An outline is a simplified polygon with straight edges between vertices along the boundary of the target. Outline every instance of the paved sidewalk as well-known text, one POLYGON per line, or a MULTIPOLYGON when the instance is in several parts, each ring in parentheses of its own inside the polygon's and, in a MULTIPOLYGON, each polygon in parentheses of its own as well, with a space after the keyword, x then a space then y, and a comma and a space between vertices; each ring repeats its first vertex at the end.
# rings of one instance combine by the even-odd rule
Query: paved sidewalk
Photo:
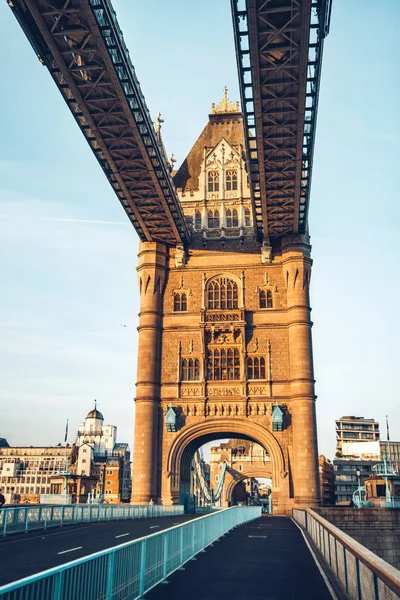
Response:
POLYGON ((179 570, 169 577, 168 584, 162 583, 145 595, 146 600, 328 600, 332 598, 299 529, 289 518, 264 516, 234 530, 185 565, 184 570, 179 570))

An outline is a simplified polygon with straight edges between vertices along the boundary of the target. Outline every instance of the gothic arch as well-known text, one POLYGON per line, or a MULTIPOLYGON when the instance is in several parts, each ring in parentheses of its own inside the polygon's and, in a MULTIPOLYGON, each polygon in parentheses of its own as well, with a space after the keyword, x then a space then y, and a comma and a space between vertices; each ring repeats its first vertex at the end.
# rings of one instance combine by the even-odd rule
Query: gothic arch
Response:
POLYGON ((228 502, 232 500, 233 491, 237 484, 250 478, 272 478, 272 470, 270 465, 265 465, 246 469, 240 472, 235 470, 235 475, 225 488, 224 493, 224 499, 228 502))
POLYGON ((206 442, 223 438, 236 437, 253 441, 263 446, 271 458, 272 475, 273 485, 279 487, 281 480, 287 476, 287 467, 284 455, 280 444, 270 431, 254 422, 240 420, 232 418, 214 418, 207 421, 202 421, 182 430, 176 438, 171 446, 168 454, 166 467, 170 478, 171 491, 177 491, 180 486, 182 477, 187 478, 189 474, 191 461, 196 450, 206 442))

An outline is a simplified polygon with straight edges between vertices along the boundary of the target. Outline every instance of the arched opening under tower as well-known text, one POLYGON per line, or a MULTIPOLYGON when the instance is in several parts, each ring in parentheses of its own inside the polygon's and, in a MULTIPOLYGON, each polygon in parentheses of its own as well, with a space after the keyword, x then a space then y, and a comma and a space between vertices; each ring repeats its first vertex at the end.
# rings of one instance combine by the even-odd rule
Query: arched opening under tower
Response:
MULTIPOLYGON (((223 439, 236 441, 228 447, 229 461, 225 458, 212 472, 210 467, 210 488, 216 491, 218 487, 222 462, 226 462, 226 485, 229 485, 229 493, 231 497, 231 482, 236 482, 255 476, 272 479, 276 512, 283 513, 287 512, 286 507, 289 496, 289 480, 283 452, 279 443, 272 433, 254 423, 245 426, 232 419, 218 420, 214 419, 208 423, 192 426, 177 436, 167 458, 167 468, 164 472, 166 476, 163 481, 163 503, 187 503, 187 498, 193 494, 193 479, 195 468, 193 461, 196 453, 203 445, 223 439), (256 449, 260 455, 256 461, 256 449)), ((225 489, 220 504, 224 506, 229 506, 225 489)))

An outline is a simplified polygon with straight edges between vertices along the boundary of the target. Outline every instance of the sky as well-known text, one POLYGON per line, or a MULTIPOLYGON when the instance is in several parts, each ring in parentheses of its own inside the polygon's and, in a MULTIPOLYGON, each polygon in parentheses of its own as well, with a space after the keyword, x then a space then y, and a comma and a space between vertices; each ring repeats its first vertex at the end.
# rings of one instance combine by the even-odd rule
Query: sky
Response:
MULTIPOLYGON (((47 71, 37 59, 6 2, 0 3, 0 76, 2 91, 0 98, 0 433, 12 445, 53 445, 64 441, 65 420, 69 419, 69 440, 96 400, 106 422, 118 426, 118 439, 132 444, 138 312, 136 264, 138 238, 47 71)), ((385 415, 389 415, 392 439, 400 440, 400 408, 397 379, 399 364, 400 251, 399 246, 400 201, 394 174, 399 169, 400 129, 398 112, 400 39, 395 28, 400 19, 399 0, 333 0, 331 31, 325 43, 309 217, 314 262, 311 290, 319 443, 319 451, 333 459, 335 444, 335 419, 348 414, 378 419, 383 432, 385 415)), ((114 0, 113 4, 152 116, 160 111, 165 122, 161 131, 168 153, 174 152, 179 167, 208 120, 212 102, 219 102, 226 84, 233 102, 239 96, 229 0, 206 0, 202 2, 114 0)))

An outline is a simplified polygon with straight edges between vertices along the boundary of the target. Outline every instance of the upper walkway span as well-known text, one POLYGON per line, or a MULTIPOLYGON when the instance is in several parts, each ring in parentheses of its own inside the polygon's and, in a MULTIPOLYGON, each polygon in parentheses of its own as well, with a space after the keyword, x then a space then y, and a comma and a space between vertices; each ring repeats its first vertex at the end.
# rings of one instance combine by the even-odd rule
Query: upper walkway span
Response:
POLYGON ((48 69, 122 205, 142 241, 157 241, 175 244, 188 242, 190 236, 162 146, 157 136, 127 48, 110 0, 9 0, 9 4, 40 60, 48 69))
MULTIPOLYGON (((113 7, 110 0, 7 0, 40 60, 46 66, 142 241, 189 245, 191 235, 170 173, 172 166, 167 161, 162 143, 155 130, 113 7)), ((244 119, 248 172, 258 237, 268 243, 269 239, 292 233, 306 233, 323 43, 329 29, 331 0, 231 0, 242 107, 244 119)))

